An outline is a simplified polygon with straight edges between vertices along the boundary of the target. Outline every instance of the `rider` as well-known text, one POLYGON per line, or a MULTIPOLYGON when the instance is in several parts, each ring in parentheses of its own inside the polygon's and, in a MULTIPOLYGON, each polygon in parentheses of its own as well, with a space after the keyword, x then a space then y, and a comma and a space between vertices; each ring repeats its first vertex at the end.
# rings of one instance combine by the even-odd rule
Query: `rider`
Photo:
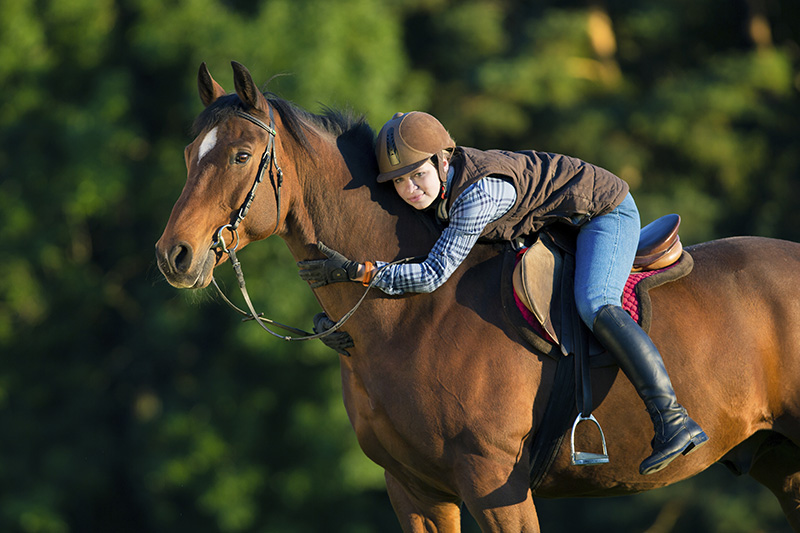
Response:
MULTIPOLYGON (((652 340, 620 305, 622 293, 636 253, 640 228, 639 212, 625 182, 607 170, 564 155, 532 151, 514 152, 458 147, 441 123, 428 113, 414 112, 396 114, 381 128, 376 147, 379 169, 378 183, 391 182, 402 199, 417 210, 432 210, 440 221, 447 225, 423 263, 387 265, 374 284, 387 293, 430 292, 442 285, 466 257, 478 239, 503 241, 538 232, 545 225, 556 222, 577 227, 575 294, 579 316, 614 357, 643 400, 654 425, 653 453, 640 464, 640 474, 651 474, 665 467, 680 454, 690 453, 709 439, 678 402, 661 357, 652 340)), ((336 281, 359 281, 367 285, 383 262, 359 264, 320 243, 320 249, 329 259, 298 262, 301 277, 316 286, 336 281)))

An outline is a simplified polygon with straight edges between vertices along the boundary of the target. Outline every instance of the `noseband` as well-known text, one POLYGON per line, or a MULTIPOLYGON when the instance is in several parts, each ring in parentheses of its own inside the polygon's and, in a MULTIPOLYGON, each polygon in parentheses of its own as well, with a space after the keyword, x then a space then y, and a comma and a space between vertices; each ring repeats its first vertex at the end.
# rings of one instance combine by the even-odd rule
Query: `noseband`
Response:
MULTIPOLYGON (((361 304, 369 291, 379 279, 382 269, 378 270, 364 293, 352 309, 327 330, 314 334, 273 321, 256 312, 247 290, 240 262, 236 254, 239 243, 238 228, 248 213, 255 196, 256 189, 263 180, 264 174, 267 169, 274 187, 276 199, 276 225, 272 233, 276 233, 280 224, 281 189, 283 180, 283 173, 276 160, 275 153, 275 139, 277 135, 272 106, 268 104, 269 110, 270 126, 256 117, 241 110, 235 111, 236 115, 265 130, 269 136, 269 140, 261 158, 256 178, 241 207, 233 223, 225 224, 216 230, 211 248, 228 254, 238 282, 240 290, 250 312, 241 309, 231 302, 223 292, 212 275, 212 282, 225 302, 248 320, 255 320, 266 331, 276 337, 286 341, 299 341, 316 339, 327 336, 337 330, 348 320, 361 304), (264 324, 270 324, 303 336, 298 337, 284 336, 273 331, 264 324), (235 238, 232 245, 228 247, 221 233, 226 229, 230 230, 235 238), (273 166, 276 171, 273 175, 273 166)), ((409 261, 411 259, 403 259, 389 264, 409 261)))

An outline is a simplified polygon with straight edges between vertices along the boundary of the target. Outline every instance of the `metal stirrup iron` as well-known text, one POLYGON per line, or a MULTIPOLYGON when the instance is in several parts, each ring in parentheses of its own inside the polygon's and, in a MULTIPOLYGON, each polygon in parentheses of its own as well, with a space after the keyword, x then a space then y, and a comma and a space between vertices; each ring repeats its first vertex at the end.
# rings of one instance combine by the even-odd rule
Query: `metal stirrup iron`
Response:
POLYGON ((571 437, 571 456, 573 465, 593 465, 609 463, 609 459, 607 451, 606 441, 602 429, 593 414, 586 416, 579 414, 573 423, 571 437), (575 451, 575 431, 579 423, 584 421, 590 421, 594 423, 599 431, 602 441, 602 454, 591 452, 575 451))

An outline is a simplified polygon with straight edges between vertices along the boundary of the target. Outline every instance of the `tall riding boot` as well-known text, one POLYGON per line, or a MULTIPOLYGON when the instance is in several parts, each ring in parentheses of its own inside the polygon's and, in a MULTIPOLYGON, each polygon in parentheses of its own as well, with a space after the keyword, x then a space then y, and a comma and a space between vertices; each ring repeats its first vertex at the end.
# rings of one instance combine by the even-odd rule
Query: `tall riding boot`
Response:
POLYGON ((594 332, 599 341, 608 349, 643 400, 654 425, 655 436, 652 442, 653 454, 640 464, 640 474, 651 474, 665 467, 680 454, 686 455, 706 442, 708 438, 699 425, 688 416, 686 410, 678 403, 668 375, 659 352, 650 338, 622 307, 609 305, 602 307, 594 322, 594 332))

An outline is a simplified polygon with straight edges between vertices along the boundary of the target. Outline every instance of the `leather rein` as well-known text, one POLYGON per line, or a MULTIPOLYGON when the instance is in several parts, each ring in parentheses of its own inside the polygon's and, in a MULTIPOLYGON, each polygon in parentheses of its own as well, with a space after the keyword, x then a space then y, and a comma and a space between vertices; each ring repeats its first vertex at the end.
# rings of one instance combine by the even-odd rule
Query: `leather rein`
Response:
MULTIPOLYGON (((244 311, 231 302, 223 292, 212 274, 212 282, 225 302, 244 317, 243 321, 255 320, 266 331, 276 337, 286 341, 301 341, 317 339, 329 335, 338 329, 353 315, 377 281, 385 266, 378 270, 361 297, 352 309, 327 330, 313 334, 263 317, 263 313, 257 313, 247 290, 241 265, 236 253, 239 243, 238 228, 248 213, 255 196, 256 189, 263 180, 265 172, 269 171, 270 180, 273 184, 276 198, 276 223, 273 233, 277 232, 280 223, 281 205, 281 189, 283 181, 283 173, 275 158, 275 140, 277 133, 273 126, 275 124, 272 105, 268 105, 269 109, 270 126, 256 117, 241 110, 236 110, 236 115, 247 120, 266 131, 270 137, 261 158, 257 174, 253 184, 237 214, 235 221, 220 227, 216 230, 211 249, 218 249, 228 254, 241 292, 249 311, 244 311), (228 246, 221 233, 226 229, 230 230, 235 238, 232 246, 228 246), (273 331, 266 323, 302 336, 294 337, 280 334, 273 331)), ((410 260, 410 258, 396 261, 387 265, 402 263, 410 260)))

